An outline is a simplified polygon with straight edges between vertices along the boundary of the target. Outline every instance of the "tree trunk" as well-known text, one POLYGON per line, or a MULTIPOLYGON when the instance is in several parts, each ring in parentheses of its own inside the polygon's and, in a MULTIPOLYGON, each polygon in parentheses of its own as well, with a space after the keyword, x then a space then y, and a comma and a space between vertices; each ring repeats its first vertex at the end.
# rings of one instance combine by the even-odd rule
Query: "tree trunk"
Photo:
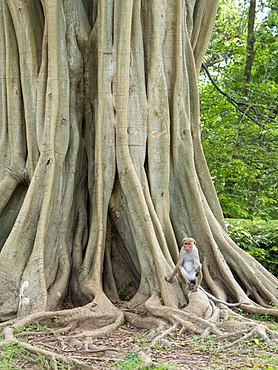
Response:
POLYGON ((169 286, 163 277, 170 273, 178 256, 178 245, 184 236, 195 237, 200 253, 204 276, 203 286, 217 297, 230 301, 244 301, 250 303, 241 307, 248 312, 266 312, 277 315, 277 279, 233 243, 224 230, 222 213, 204 157, 200 136, 199 100, 197 85, 199 70, 210 36, 217 8, 217 0, 161 1, 136 0, 66 1, 58 0, 32 1, 6 0, 0 2, 1 143, 0 256, 0 320, 48 311, 59 310, 64 302, 84 307, 83 312, 73 309, 69 315, 77 319, 89 315, 110 328, 112 321, 120 325, 123 317, 112 303, 120 298, 128 301, 129 307, 145 307, 154 315, 185 324, 185 311, 178 310, 190 301, 186 290, 177 281, 169 286))
POLYGON ((249 6, 248 19, 248 26, 247 37, 246 50, 247 54, 246 55, 246 61, 243 76, 244 87, 242 92, 244 96, 248 96, 248 84, 250 83, 252 67, 255 53, 254 47, 255 41, 254 28, 256 16, 256 0, 250 0, 249 6))

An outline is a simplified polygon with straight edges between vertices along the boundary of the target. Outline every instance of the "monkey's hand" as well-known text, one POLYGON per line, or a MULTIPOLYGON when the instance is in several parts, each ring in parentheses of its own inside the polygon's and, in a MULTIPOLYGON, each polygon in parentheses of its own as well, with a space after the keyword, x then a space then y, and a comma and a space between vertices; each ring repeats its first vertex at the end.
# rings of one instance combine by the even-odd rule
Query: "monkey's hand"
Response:
POLYGON ((187 288, 188 290, 193 292, 194 290, 195 292, 194 288, 194 284, 192 282, 188 281, 187 281, 187 288))
POLYGON ((164 277, 165 281, 166 281, 171 284, 172 283, 172 279, 167 276, 164 277))
POLYGON ((201 270, 201 264, 199 264, 199 265, 195 271, 195 275, 196 277, 200 274, 201 270))

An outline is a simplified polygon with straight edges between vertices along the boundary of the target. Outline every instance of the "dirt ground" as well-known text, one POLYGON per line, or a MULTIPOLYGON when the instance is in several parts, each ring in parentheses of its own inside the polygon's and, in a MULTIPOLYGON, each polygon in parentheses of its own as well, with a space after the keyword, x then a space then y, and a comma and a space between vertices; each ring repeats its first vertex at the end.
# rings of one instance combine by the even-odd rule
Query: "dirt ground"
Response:
MULTIPOLYGON (((52 333, 41 331, 34 331, 21 333, 16 337, 23 339, 29 343, 44 349, 72 358, 85 362, 94 369, 128 369, 122 366, 130 359, 140 357, 144 360, 146 366, 138 365, 127 368, 135 370, 149 369, 157 367, 164 370, 190 370, 194 369, 199 370, 224 369, 243 370, 250 369, 273 370, 278 369, 278 353, 277 348, 262 345, 259 340, 246 343, 228 348, 223 347, 223 343, 218 343, 214 342, 212 337, 206 339, 202 342, 199 337, 186 334, 181 335, 177 332, 168 336, 159 343, 151 344, 153 338, 148 336, 146 331, 136 329, 127 323, 115 332, 102 338, 95 339, 87 347, 86 344, 81 345, 79 340, 68 342, 55 338, 52 333)), ((20 369, 31 369, 26 362, 20 369)), ((76 369, 82 369, 82 367, 76 367, 76 369)))

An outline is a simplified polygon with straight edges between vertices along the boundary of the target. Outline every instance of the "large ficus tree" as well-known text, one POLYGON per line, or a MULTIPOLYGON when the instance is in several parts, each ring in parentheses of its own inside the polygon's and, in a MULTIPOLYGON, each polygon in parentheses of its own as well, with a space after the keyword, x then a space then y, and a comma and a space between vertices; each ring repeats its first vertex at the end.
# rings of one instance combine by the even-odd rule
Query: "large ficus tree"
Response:
POLYGON ((222 214, 204 156, 200 139, 199 99, 197 86, 199 70, 208 44, 217 8, 216 0, 66 0, 0 0, 0 87, 1 147, 0 186, 1 228, 0 281, 1 321, 17 317, 26 320, 54 315, 67 302, 78 308, 59 311, 60 323, 77 320, 91 329, 88 336, 108 332, 120 326, 129 316, 113 303, 125 299, 127 306, 144 309, 154 316, 198 333, 207 328, 220 335, 216 324, 218 309, 206 299, 201 291, 189 295, 184 286, 177 280, 171 285, 163 277, 169 275, 178 257, 180 240, 186 235, 196 239, 203 268, 203 287, 217 297, 230 302, 243 301, 242 309, 254 313, 266 313, 277 315, 277 279, 233 243, 225 231, 222 214))

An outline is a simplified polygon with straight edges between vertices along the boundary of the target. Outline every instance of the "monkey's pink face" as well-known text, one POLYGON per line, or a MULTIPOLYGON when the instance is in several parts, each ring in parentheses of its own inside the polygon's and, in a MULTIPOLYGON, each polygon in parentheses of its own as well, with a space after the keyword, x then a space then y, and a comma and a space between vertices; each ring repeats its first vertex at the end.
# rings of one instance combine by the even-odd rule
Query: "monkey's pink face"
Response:
POLYGON ((185 250, 187 251, 191 250, 192 246, 193 246, 193 242, 184 242, 183 245, 185 250))

